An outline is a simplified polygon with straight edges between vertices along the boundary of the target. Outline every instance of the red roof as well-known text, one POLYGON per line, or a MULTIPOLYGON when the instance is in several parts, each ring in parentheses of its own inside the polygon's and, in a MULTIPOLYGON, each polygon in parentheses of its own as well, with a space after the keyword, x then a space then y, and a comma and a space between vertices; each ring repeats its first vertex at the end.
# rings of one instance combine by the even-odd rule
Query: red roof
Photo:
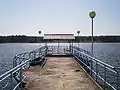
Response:
POLYGON ((44 39, 75 39, 74 34, 44 34, 44 39))

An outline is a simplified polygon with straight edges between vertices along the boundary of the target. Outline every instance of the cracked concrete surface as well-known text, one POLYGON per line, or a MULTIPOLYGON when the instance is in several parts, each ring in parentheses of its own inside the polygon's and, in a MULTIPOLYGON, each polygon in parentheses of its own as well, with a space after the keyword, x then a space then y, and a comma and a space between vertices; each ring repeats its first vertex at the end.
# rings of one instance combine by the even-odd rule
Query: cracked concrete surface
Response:
POLYGON ((100 89, 86 74, 73 59, 68 57, 66 58, 56 58, 58 57, 54 58, 53 57, 51 58, 47 58, 47 62, 43 68, 39 67, 33 68, 33 67, 28 70, 26 70, 24 74, 25 74, 26 78, 25 80, 27 83, 26 88, 29 90, 100 90, 100 89))

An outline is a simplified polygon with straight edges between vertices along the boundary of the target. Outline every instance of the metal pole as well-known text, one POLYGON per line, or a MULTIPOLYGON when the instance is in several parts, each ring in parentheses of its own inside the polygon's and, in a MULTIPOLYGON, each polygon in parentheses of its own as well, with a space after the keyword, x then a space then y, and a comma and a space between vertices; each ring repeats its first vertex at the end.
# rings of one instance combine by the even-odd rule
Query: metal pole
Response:
POLYGON ((41 36, 40 34, 40 40, 39 45, 41 48, 41 36))
POLYGON ((98 61, 96 59, 96 81, 97 83, 98 75, 98 61))
POLYGON ((92 30, 92 34, 91 41, 92 42, 91 49, 92 57, 93 55, 93 42, 94 44, 93 37, 93 17, 92 19, 92 28, 91 26, 92 30))
POLYGON ((104 66, 104 90, 106 89, 106 66, 104 66))
MULTIPOLYGON (((91 49, 92 57, 93 55, 93 17, 92 20, 92 25, 91 29, 92 27, 92 31, 91 34, 92 32, 91 43, 92 41, 91 49)), ((93 64, 92 59, 91 62, 91 76, 92 76, 93 64)))
POLYGON ((21 90, 23 90, 22 79, 23 79, 22 72, 22 65, 20 68, 20 86, 21 90))
POLYGON ((119 72, 117 70, 117 90, 119 89, 119 72))
POLYGON ((115 68, 116 74, 116 90, 119 90, 119 70, 118 72, 117 68, 115 68))
POLYGON ((11 71, 11 78, 10 76, 11 81, 10 79, 11 88, 10 86, 11 89, 10 90, 14 89, 13 88, 13 73, 11 71))
POLYGON ((59 38, 58 40, 58 54, 59 52, 59 38))

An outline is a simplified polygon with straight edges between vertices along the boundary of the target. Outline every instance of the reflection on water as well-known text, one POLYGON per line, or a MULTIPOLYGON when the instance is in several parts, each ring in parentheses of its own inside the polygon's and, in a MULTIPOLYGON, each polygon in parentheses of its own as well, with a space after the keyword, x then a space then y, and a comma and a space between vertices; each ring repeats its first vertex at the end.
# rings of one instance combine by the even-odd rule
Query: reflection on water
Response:
MULTIPOLYGON (((45 44, 33 43, 7 43, 5 44, 0 44, 0 74, 7 70, 9 70, 12 66, 12 60, 13 58, 16 54, 32 50, 40 47, 40 45, 44 45, 45 44)), ((94 56, 98 58, 104 62, 105 62, 114 66, 119 66, 120 64, 120 43, 95 43, 94 46, 94 56)), ((91 44, 89 43, 79 43, 73 44, 77 46, 78 46, 83 49, 90 51, 91 51, 91 44)), ((57 44, 54 43, 52 43, 48 45, 57 45, 59 44, 55 43, 57 44)), ((66 45, 68 45, 64 43, 60 44, 59 45, 66 45)))

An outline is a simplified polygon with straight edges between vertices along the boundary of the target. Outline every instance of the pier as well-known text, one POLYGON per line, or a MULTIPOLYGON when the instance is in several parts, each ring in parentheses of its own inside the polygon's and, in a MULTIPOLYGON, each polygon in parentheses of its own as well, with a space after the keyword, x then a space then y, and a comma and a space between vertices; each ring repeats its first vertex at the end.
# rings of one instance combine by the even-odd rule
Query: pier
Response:
POLYGON ((73 41, 74 37, 72 34, 62 35, 63 34, 58 34, 56 35, 52 35, 53 36, 51 39, 50 35, 46 35, 45 40, 46 41, 45 45, 35 50, 19 54, 16 55, 13 60, 13 68, 0 76, 0 90, 26 90, 24 89, 31 90, 81 90, 120 90, 120 67, 115 67, 105 63, 98 59, 93 56, 90 52, 80 48, 81 47, 75 46, 73 41), (50 45, 46 42, 52 39, 53 39, 59 43, 56 45, 50 45), (69 43, 66 45, 60 45, 61 40, 65 40, 69 43))

